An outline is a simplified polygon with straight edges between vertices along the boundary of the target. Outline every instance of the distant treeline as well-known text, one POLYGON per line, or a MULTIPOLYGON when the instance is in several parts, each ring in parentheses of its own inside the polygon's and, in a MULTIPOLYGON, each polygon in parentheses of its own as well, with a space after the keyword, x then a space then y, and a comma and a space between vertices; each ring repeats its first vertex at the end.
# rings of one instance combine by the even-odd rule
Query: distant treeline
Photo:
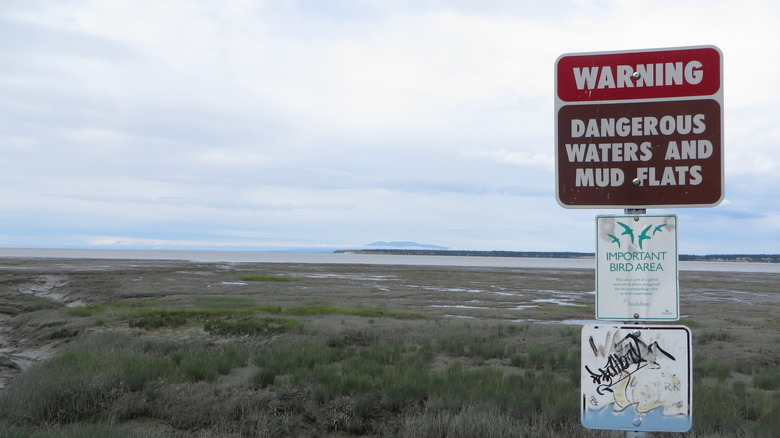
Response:
POLYGON ((487 251, 465 250, 440 250, 418 249, 349 249, 345 250, 336 250, 335 253, 381 254, 390 255, 422 255, 445 256, 470 256, 493 257, 515 257, 538 258, 594 258, 594 253, 568 252, 544 252, 522 251, 487 251))
MULTIPOLYGON (((492 257, 514 257, 537 258, 595 258, 594 253, 578 252, 555 252, 533 251, 487 251, 465 250, 440 250, 418 249, 346 249, 333 251, 337 253, 376 254, 393 255, 421 255, 444 256, 469 256, 492 257)), ((679 261, 712 261, 735 262, 753 262, 780 263, 780 254, 727 254, 705 255, 692 255, 680 254, 679 261)))
POLYGON ((684 261, 715 261, 738 262, 755 262, 776 263, 780 263, 780 254, 719 254, 715 255, 679 255, 679 260, 684 261))

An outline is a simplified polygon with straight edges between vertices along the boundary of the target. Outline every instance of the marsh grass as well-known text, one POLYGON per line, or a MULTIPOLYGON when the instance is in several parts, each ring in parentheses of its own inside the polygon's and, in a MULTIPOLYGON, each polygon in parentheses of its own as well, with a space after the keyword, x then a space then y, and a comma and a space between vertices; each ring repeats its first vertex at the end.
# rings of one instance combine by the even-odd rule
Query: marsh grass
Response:
POLYGON ((285 308, 279 306, 257 305, 249 298, 238 296, 196 296, 191 299, 192 308, 170 308, 170 303, 166 304, 158 300, 136 300, 125 302, 120 301, 74 308, 66 311, 69 316, 94 318, 95 325, 102 325, 110 321, 117 323, 126 322, 130 327, 151 330, 166 328, 178 328, 195 324, 203 325, 204 330, 221 335, 254 335, 287 331, 299 327, 299 323, 292 318, 262 316, 265 314, 309 317, 335 315, 377 318, 419 318, 421 314, 377 307, 365 308, 348 308, 333 306, 323 302, 313 302, 302 305, 285 308))
POLYGON ((0 294, 0 313, 11 315, 22 313, 60 308, 64 306, 63 304, 47 297, 24 293, 15 293, 11 294, 0 294))
POLYGON ((110 312, 128 313, 135 309, 143 309, 152 308, 156 306, 164 306, 165 302, 158 300, 124 300, 120 301, 113 301, 97 304, 67 308, 67 314, 79 317, 87 317, 110 312))
POLYGON ((776 391, 780 390, 780 367, 772 367, 770 368, 762 368, 754 378, 754 384, 756 388, 771 391, 776 391))
MULTIPOLYGON (((579 423, 580 327, 542 324, 500 324, 457 321, 374 305, 396 301, 356 300, 339 286, 326 295, 311 294, 292 303, 285 293, 271 305, 258 305, 269 295, 180 295, 158 300, 143 299, 115 301, 73 309, 49 308, 45 311, 86 323, 102 321, 99 334, 85 331, 56 356, 16 377, 0 396, 0 436, 236 436, 328 436, 474 437, 533 436, 610 437, 616 434, 583 429, 579 423), (321 296, 348 304, 341 306, 324 301, 321 296)), ((694 361, 694 428, 691 437, 773 437, 780 428, 778 358, 771 348, 739 357, 722 359, 712 352, 748 337, 726 324, 726 330, 695 332, 695 338, 710 354, 694 361)), ((592 315, 593 306, 543 306, 537 309, 545 320, 592 315)), ((300 281, 288 286, 295 294, 311 289, 305 277, 250 276, 243 281, 273 282, 300 281)), ((681 321, 687 326, 701 328, 694 320, 681 321)), ((422 308, 417 301, 405 308, 422 308)), ((273 285, 256 285, 252 287, 278 288, 273 285)))
POLYGON ((231 309, 250 308, 255 306, 254 301, 248 297, 242 296, 208 295, 210 296, 196 296, 192 298, 195 308, 202 309, 231 309))
POLYGON ((209 319, 204 324, 204 330, 211 334, 225 336, 256 336, 264 334, 282 333, 295 330, 301 327, 301 323, 297 319, 291 318, 261 317, 241 317, 234 319, 209 319))
POLYGON ((721 330, 713 332, 706 332, 699 334, 695 337, 698 345, 702 345, 713 341, 728 342, 735 340, 736 338, 734 334, 721 330))
POLYGON ((376 307, 351 309, 323 304, 314 303, 301 306, 292 307, 288 309, 282 310, 283 313, 302 316, 335 315, 344 315, 377 318, 383 317, 392 318, 415 318, 420 317, 419 313, 404 311, 400 311, 376 307))
POLYGON ((14 380, 13 384, 3 392, 0 401, 3 418, 15 424, 67 424, 80 421, 112 420, 106 417, 112 405, 126 394, 143 390, 152 384, 183 382, 213 381, 217 376, 227 374, 234 368, 246 365, 250 354, 244 348, 232 344, 216 346, 200 342, 181 342, 172 344, 168 341, 127 335, 126 333, 105 332, 99 335, 94 335, 73 345, 57 356, 38 365, 14 380))
MULTIPOLYGON (((428 323, 415 330, 381 328, 367 324, 362 330, 350 329, 315 338, 303 331, 259 344, 230 342, 217 344, 203 340, 180 341, 133 332, 104 332, 85 336, 57 356, 38 365, 16 379, 0 396, 0 430, 3 436, 38 436, 31 432, 42 426, 54 436, 102 435, 106 424, 120 425, 129 418, 147 418, 165 422, 182 431, 211 430, 250 435, 259 435, 261 430, 278 430, 283 435, 309 430, 310 435, 344 434, 410 436, 534 436, 606 436, 602 432, 583 430, 574 419, 579 418, 579 351, 570 347, 571 329, 550 328, 561 336, 559 345, 530 344, 520 349, 520 339, 537 336, 543 328, 428 323), (248 365, 256 369, 245 377, 242 389, 227 392, 219 384, 220 378, 248 365)), ((694 436, 745 436, 772 437, 778 425, 778 374, 772 361, 753 367, 712 361, 696 364, 694 436), (744 371, 750 373, 739 380, 728 380, 744 371)), ((122 425, 115 436, 132 436, 134 429, 122 425)))
POLYGON ((94 424, 80 424, 60 426, 54 426, 46 430, 32 431, 27 428, 19 426, 10 426, 4 427, 0 424, 0 436, 4 438, 82 438, 86 437, 95 438, 163 438, 168 436, 162 432, 153 432, 148 430, 140 431, 132 427, 117 424, 105 423, 96 423, 94 424))
POLYGON ((538 371, 506 368, 480 365, 487 359, 499 359, 508 363, 507 346, 495 340, 496 330, 478 342, 473 333, 460 339, 447 332, 440 333, 441 337, 424 343, 389 342, 382 340, 364 347, 331 347, 307 343, 280 345, 254 357, 253 362, 259 368, 251 380, 258 387, 272 387, 278 390, 294 388, 301 391, 311 387, 312 396, 321 403, 328 403, 342 396, 365 400, 374 396, 388 412, 401 412, 412 406, 417 406, 431 398, 447 400, 452 409, 462 409, 473 404, 495 404, 499 408, 519 416, 540 415, 556 423, 578 413, 576 393, 580 381, 571 378, 579 370, 579 363, 571 359, 567 350, 539 348, 534 354, 538 371), (444 356, 450 364, 444 369, 435 370, 434 361, 444 356))

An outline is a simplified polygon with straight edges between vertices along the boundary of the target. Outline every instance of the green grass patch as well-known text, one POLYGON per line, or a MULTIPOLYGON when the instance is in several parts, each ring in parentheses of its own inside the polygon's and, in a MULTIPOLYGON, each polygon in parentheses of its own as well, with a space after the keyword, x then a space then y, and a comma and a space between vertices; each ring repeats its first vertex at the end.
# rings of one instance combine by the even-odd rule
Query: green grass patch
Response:
POLYGON ((706 332, 695 336, 698 345, 702 345, 714 341, 729 342, 735 340, 736 336, 731 333, 721 330, 714 332, 706 332))
POLYGON ((713 377, 717 378, 719 382, 724 382, 727 378, 731 376, 732 370, 731 366, 723 362, 707 361, 708 362, 694 363, 694 378, 698 379, 702 377, 713 377))
MULTIPOLYGON (((305 414, 320 436, 332 433, 379 436, 382 430, 401 431, 414 411, 429 414, 419 427, 438 423, 436 419, 472 412, 469 425, 478 419, 477 411, 499 413, 519 425, 542 424, 548 429, 533 436, 591 436, 568 433, 579 415, 579 351, 562 338, 559 345, 517 343, 534 332, 526 327, 431 323, 397 331, 383 327, 369 326, 306 337, 304 331, 261 342, 221 343, 152 337, 135 332, 108 332, 83 336, 58 355, 18 376, 0 395, 0 428, 22 436, 36 426, 51 430, 71 424, 120 423, 129 418, 168 418, 165 422, 185 434, 217 426, 251 436, 255 423, 239 423, 247 418, 291 418, 298 422, 305 414), (230 372, 250 364, 258 368, 250 376, 230 372), (395 429, 377 429, 393 418, 395 429), (309 404, 305 413, 300 409, 304 401, 309 404), (219 379, 230 373, 230 380, 219 379)), ((693 436, 738 436, 773 437, 780 426, 779 374, 773 362, 750 367, 710 361, 694 365, 695 416, 693 436)), ((299 320, 270 315, 234 315, 224 309, 203 310, 191 309, 186 317, 217 316, 217 320, 204 320, 215 334, 248 335, 279 325, 298 324, 299 320)), ((507 436, 485 433, 484 427, 469 433, 441 424, 455 436, 507 436)), ((423 436, 442 436, 431 428, 423 436)), ((562 327, 560 335, 575 336, 562 327)))
POLYGON ((354 309, 331 306, 326 304, 306 304, 308 305, 294 307, 283 310, 283 313, 294 315, 305 316, 330 315, 346 315, 376 318, 382 317, 397 318, 415 318, 420 316, 417 312, 399 311, 381 308, 362 308, 354 309))
POLYGON ((121 313, 126 314, 139 310, 151 308, 158 306, 162 306, 167 303, 159 300, 123 300, 121 301, 114 301, 98 304, 68 308, 67 313, 72 316, 85 317, 93 316, 112 311, 117 311, 121 313))
POLYGON ((255 306, 239 308, 224 307, 220 305, 215 308, 201 309, 137 309, 128 322, 130 327, 151 330, 165 328, 175 328, 193 324, 204 324, 204 328, 208 331, 220 334, 254 334, 283 331, 298 327, 299 323, 290 318, 262 318, 257 316, 264 313, 293 315, 298 316, 337 315, 346 315, 375 318, 379 317, 398 318, 412 318, 420 316, 414 312, 397 311, 380 308, 353 309, 336 307, 322 304, 312 304, 286 309, 276 306, 255 306))
POLYGON ((65 305, 50 298, 31 294, 19 293, 14 294, 12 299, 7 295, 3 295, 3 302, 0 307, 2 307, 3 313, 11 314, 35 312, 38 311, 60 308, 65 305), (7 306, 12 302, 13 306, 7 306))
POLYGON ((757 375, 754 376, 754 383, 755 387, 764 390, 769 390, 776 391, 780 390, 780 368, 776 367, 772 367, 770 368, 764 368, 759 371, 757 375))
POLYGON ((172 328, 184 326, 189 323, 192 318, 196 318, 200 312, 188 310, 145 310, 138 316, 132 318, 129 322, 129 327, 140 328, 150 330, 164 328, 172 328))
POLYGON ((242 317, 235 319, 211 319, 206 321, 204 325, 204 330, 214 335, 231 336, 250 336, 279 333, 291 331, 300 327, 301 323, 297 320, 293 318, 287 318, 265 317, 261 318, 253 317, 242 317))
POLYGON ((93 421, 103 417, 107 408, 127 394, 145 390, 151 384, 212 381, 219 375, 228 373, 233 369, 247 364, 251 353, 242 345, 231 344, 217 346, 193 341, 176 342, 132 336, 122 333, 107 332, 85 338, 58 355, 35 366, 15 379, 0 395, 0 419, 16 424, 64 424, 81 421, 93 421))
POLYGON ((254 302, 250 298, 242 296, 224 296, 220 295, 218 296, 197 296, 193 298, 194 306, 199 309, 240 309, 254 307, 254 302))
POLYGON ((688 318, 682 318, 677 322, 681 325, 688 326, 686 327, 692 328, 696 328, 701 326, 701 323, 695 320, 688 318))
POLYGON ((66 310, 71 316, 88 317, 101 316, 101 325, 107 322, 106 317, 118 322, 127 321, 130 327, 151 330, 167 328, 177 328, 195 324, 207 324, 206 330, 221 334, 246 334, 270 332, 277 332, 281 329, 290 329, 298 326, 289 319, 260 318, 264 314, 303 316, 334 315, 346 315, 373 318, 417 318, 419 314, 412 312, 392 310, 383 308, 362 308, 354 309, 332 306, 322 302, 313 302, 285 309, 279 306, 255 305, 251 298, 240 296, 197 296, 192 298, 192 308, 164 308, 166 303, 156 300, 134 300, 110 302, 97 305, 76 307, 66 310))
POLYGON ((527 418, 540 415, 562 420, 568 416, 576 416, 579 408, 575 398, 579 383, 578 377, 579 355, 563 350, 539 348, 534 357, 542 371, 511 371, 490 367, 466 368, 463 363, 472 363, 475 358, 491 358, 506 357, 507 346, 489 342, 485 350, 477 352, 475 339, 464 339, 459 342, 447 336, 420 344, 414 343, 381 341, 365 347, 330 347, 308 342, 296 344, 285 343, 256 356, 252 361, 260 368, 251 379, 255 386, 310 392, 315 399, 323 403, 343 397, 378 397, 384 407, 392 412, 398 412, 434 397, 456 406, 496 402, 502 409, 527 418), (443 353, 454 360, 446 369, 437 370, 432 366, 435 358, 443 353), (560 402, 569 398, 571 402, 560 402))
POLYGON ((771 438, 775 437, 780 427, 780 391, 759 391, 743 387, 727 387, 721 384, 712 385, 700 380, 694 384, 694 411, 695 419, 692 431, 695 436, 742 436, 771 438))

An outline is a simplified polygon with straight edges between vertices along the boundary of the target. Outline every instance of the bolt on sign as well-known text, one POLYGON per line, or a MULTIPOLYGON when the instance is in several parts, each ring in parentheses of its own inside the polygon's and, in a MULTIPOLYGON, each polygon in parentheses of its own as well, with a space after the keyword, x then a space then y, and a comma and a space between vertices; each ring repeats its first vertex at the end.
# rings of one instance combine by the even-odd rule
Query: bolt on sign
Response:
POLYGON ((651 320, 670 321, 679 320, 679 296, 677 230, 677 215, 604 215, 596 217, 597 229, 596 258, 596 319, 619 321, 638 320, 647 321, 651 320))
POLYGON ((724 196, 722 54, 714 45, 653 50, 565 54, 558 58, 555 69, 556 79, 556 193, 559 204, 567 208, 587 208, 700 207, 718 205, 724 196))
POLYGON ((648 432, 686 432, 692 427, 692 380, 691 337, 690 330, 684 326, 655 326, 645 327, 634 325, 623 326, 590 324, 584 326, 582 332, 581 361, 581 421, 586 428, 648 432))

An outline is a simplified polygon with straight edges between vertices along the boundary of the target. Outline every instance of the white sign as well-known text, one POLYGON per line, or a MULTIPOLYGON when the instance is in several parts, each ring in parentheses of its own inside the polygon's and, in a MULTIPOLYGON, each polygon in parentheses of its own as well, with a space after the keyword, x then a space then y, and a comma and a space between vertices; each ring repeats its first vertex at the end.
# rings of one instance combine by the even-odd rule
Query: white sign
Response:
POLYGON ((610 216, 597 216, 596 275, 596 319, 620 321, 635 320, 662 320, 671 321, 679 319, 678 253, 677 246, 677 215, 614 215, 610 216))
POLYGON ((687 432, 692 426, 692 387, 691 334, 686 326, 624 326, 589 324, 582 328, 581 367, 581 421, 586 428, 597 429, 670 432, 687 432))

